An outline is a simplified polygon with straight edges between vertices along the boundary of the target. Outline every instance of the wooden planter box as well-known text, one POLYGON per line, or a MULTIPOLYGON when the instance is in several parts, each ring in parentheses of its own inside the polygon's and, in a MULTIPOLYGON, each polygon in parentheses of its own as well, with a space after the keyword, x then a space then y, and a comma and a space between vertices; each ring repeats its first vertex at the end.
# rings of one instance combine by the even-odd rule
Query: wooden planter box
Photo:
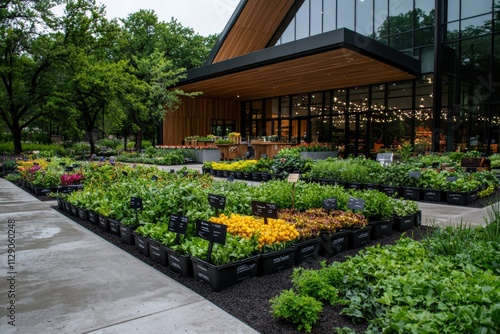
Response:
POLYGON ((210 285, 213 290, 217 292, 234 285, 248 278, 255 277, 257 273, 258 261, 261 255, 257 255, 234 262, 217 266, 200 259, 193 257, 191 258, 194 277, 196 280, 204 282, 210 285))

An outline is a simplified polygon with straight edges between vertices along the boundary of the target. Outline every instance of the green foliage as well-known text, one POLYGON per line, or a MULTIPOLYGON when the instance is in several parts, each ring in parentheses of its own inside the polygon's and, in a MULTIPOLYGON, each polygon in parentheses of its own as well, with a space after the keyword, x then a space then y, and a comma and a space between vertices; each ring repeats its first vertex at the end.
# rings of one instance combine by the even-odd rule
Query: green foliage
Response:
MULTIPOLYGON (((57 155, 63 156, 67 155, 67 151, 63 145, 57 144, 45 144, 27 143, 23 143, 23 152, 31 152, 35 151, 46 152, 51 152, 50 156, 57 155)), ((0 144, 0 152, 2 152, 10 154, 14 154, 14 142, 5 142, 0 144)))
POLYGON ((322 303, 311 296, 296 294, 292 289, 284 291, 278 296, 270 300, 273 318, 282 318, 293 323, 298 325, 298 330, 303 330, 306 332, 311 332, 313 325, 318 321, 318 315, 322 310, 322 303))
POLYGON ((305 295, 310 296, 318 300, 327 302, 332 305, 335 305, 339 300, 339 292, 332 284, 332 282, 329 278, 328 272, 333 269, 324 266, 321 270, 307 270, 303 268, 295 268, 292 275, 292 282, 299 295, 305 295))

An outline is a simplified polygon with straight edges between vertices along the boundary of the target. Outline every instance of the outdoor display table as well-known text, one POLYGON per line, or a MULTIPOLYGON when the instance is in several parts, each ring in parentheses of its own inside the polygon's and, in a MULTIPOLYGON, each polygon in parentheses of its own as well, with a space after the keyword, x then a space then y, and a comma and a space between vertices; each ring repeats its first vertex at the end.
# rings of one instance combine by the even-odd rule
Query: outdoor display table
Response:
POLYGON ((295 145, 291 143, 275 142, 255 141, 251 141, 251 143, 255 153, 255 159, 259 159, 264 155, 268 158, 273 158, 280 150, 284 148, 288 148, 295 145))

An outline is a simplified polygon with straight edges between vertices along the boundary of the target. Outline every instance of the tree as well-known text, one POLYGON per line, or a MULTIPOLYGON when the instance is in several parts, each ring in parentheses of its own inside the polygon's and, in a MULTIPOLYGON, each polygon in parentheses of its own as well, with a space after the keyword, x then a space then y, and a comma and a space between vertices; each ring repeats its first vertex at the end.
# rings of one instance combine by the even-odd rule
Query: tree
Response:
POLYGON ((91 150, 90 154, 95 154, 95 141, 93 132, 99 119, 115 104, 119 92, 124 89, 127 81, 132 78, 125 72, 126 62, 114 59, 111 52, 115 47, 115 41, 120 30, 116 22, 107 20, 105 16, 104 7, 96 5, 95 0, 69 0, 66 5, 65 14, 62 23, 62 33, 60 37, 67 51, 65 64, 61 74, 62 87, 59 93, 60 100, 64 102, 71 113, 82 127, 88 138, 91 150))
POLYGON ((13 135, 15 153, 19 155, 22 151, 21 134, 23 130, 31 125, 38 119, 48 114, 51 111, 43 107, 52 92, 51 85, 55 75, 54 66, 60 58, 61 50, 50 33, 55 27, 55 19, 50 9, 57 4, 58 0, 9 0, 0 4, 0 116, 13 135))
POLYGON ((154 11, 141 10, 128 16, 128 18, 123 20, 123 33, 120 44, 118 55, 128 62, 129 66, 128 71, 136 80, 130 81, 125 93, 121 98, 123 108, 132 122, 132 127, 136 136, 136 150, 140 149, 142 145, 143 135, 148 128, 156 128, 163 121, 166 110, 175 110, 179 102, 179 95, 192 96, 197 94, 186 94, 179 90, 169 90, 168 88, 175 85, 183 76, 185 69, 182 65, 199 66, 202 58, 209 53, 199 37, 193 33, 192 29, 184 28, 174 20, 167 24, 159 21, 154 11))

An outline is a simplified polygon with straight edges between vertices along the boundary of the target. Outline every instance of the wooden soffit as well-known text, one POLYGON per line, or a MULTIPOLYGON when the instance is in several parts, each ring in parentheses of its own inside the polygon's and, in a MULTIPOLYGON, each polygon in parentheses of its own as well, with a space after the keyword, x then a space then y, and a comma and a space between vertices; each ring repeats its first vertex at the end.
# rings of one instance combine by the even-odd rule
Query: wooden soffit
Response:
POLYGON ((279 28, 282 23, 296 6, 296 3, 302 3, 303 0, 245 0, 240 3, 225 29, 222 33, 221 37, 209 58, 209 63, 215 63, 247 54, 256 51, 264 49, 279 28))
POLYGON ((210 98, 242 101, 303 93, 413 79, 418 76, 418 61, 389 47, 345 29, 339 30, 307 39, 271 48, 215 64, 202 67, 188 72, 188 76, 175 87, 186 92, 202 92, 204 97, 210 98), (326 43, 322 48, 318 46, 326 43))

